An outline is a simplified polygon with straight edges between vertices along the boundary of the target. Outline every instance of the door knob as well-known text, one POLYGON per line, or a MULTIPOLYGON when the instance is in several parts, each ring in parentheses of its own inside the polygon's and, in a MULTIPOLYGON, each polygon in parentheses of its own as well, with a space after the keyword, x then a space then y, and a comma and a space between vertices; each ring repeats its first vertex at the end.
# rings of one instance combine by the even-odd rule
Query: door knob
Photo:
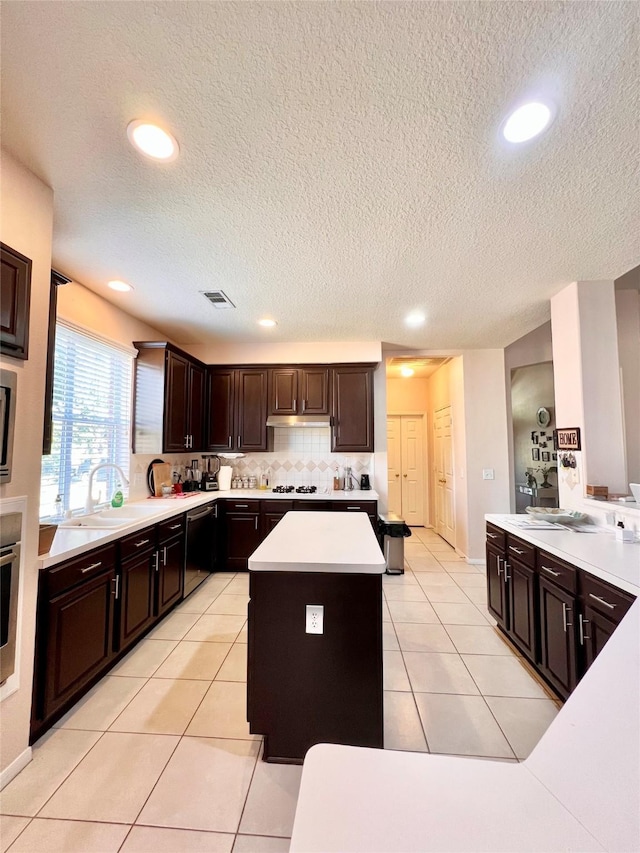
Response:
POLYGON ((395 476, 397 478, 400 476, 399 473, 396 473, 395 476))
POLYGON ((406 478, 407 476, 407 474, 404 474, 403 477, 406 478))

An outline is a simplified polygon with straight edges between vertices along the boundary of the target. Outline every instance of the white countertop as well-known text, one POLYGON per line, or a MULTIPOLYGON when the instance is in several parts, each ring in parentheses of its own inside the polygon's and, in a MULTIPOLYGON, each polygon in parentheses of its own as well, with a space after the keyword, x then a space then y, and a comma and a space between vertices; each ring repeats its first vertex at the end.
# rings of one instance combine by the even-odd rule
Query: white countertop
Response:
MULTIPOLYGON (((527 760, 519 764, 322 744, 312 747, 305 760, 290 853, 330 853, 436 851, 547 851, 575 850, 640 851, 640 597, 633 605, 527 760)), ((637 544, 617 542, 611 533, 583 534, 560 530, 523 530, 512 523, 517 516, 487 515, 486 520, 553 554, 635 595, 640 595, 640 551, 637 544)))
POLYGON ((517 526, 516 521, 522 522, 528 516, 516 515, 486 514, 485 520, 492 523, 559 558, 563 559, 608 582, 627 592, 638 595, 640 585, 640 542, 624 543, 616 540, 614 530, 603 527, 600 533, 582 533, 560 528, 552 530, 548 529, 535 530, 530 528, 524 529, 517 526))
POLYGON ((248 560, 249 571, 279 571, 383 574, 386 564, 367 514, 363 512, 300 512, 292 511, 287 513, 248 560))
POLYGON ((49 552, 38 559, 38 568, 42 570, 101 546, 117 540, 124 536, 194 508, 222 499, 314 500, 349 501, 378 500, 378 493, 373 490, 334 491, 327 493, 303 494, 291 493, 285 494, 259 489, 232 489, 234 490, 187 493, 181 498, 152 498, 124 503, 123 514, 128 506, 149 508, 149 513, 128 524, 115 528, 58 528, 49 552))
POLYGON ((428 851, 638 851, 640 847, 640 599, 633 606, 525 763, 520 764, 323 744, 311 747, 305 760, 290 849, 291 853, 356 853, 428 851))

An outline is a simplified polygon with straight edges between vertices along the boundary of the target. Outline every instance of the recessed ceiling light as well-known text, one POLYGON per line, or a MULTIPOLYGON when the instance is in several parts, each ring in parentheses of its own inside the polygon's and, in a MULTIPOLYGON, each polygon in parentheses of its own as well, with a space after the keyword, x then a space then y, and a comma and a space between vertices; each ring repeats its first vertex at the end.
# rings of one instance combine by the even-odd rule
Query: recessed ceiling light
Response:
POLYGON ((406 366, 405 366, 401 368, 401 375, 405 377, 409 377, 413 375, 414 375, 414 369, 406 366))
POLYGON ((503 126, 502 133, 507 142, 518 143, 526 142, 538 135, 548 127, 553 116, 551 108, 546 104, 539 102, 532 102, 523 105, 510 114, 503 126))
POLYGON ((425 323, 425 317, 422 313, 416 312, 409 315, 405 318, 405 323, 409 326, 414 327, 418 327, 425 323))
POLYGON ((146 156, 157 161, 169 162, 177 158, 179 151, 177 140, 169 133, 156 125, 136 119, 128 124, 127 131, 129 141, 142 153, 146 156))
POLYGON ((115 291, 122 292, 128 292, 133 290, 133 287, 129 284, 123 281, 117 280, 113 280, 108 282, 108 287, 115 291))
POLYGON ((267 318, 263 318, 258 321, 259 322, 257 323, 263 327, 269 328, 274 327, 278 324, 275 320, 267 318))

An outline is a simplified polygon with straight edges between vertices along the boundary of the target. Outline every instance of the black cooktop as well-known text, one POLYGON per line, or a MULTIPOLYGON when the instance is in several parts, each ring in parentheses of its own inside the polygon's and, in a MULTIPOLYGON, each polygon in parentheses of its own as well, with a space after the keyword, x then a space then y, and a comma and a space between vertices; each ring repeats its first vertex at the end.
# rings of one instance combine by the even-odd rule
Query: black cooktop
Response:
POLYGON ((296 488, 292 485, 281 485, 273 488, 271 492, 282 494, 295 492, 301 494, 313 494, 317 492, 317 486, 300 486, 296 488))

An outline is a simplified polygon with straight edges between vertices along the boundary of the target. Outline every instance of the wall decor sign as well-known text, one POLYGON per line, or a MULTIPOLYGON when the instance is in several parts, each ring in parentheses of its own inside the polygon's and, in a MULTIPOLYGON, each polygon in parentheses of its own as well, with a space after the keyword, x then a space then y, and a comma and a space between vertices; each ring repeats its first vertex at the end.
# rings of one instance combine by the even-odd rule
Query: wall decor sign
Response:
POLYGON ((581 450, 581 443, 580 428, 558 428, 553 432, 554 442, 554 449, 564 451, 577 451, 581 450))

